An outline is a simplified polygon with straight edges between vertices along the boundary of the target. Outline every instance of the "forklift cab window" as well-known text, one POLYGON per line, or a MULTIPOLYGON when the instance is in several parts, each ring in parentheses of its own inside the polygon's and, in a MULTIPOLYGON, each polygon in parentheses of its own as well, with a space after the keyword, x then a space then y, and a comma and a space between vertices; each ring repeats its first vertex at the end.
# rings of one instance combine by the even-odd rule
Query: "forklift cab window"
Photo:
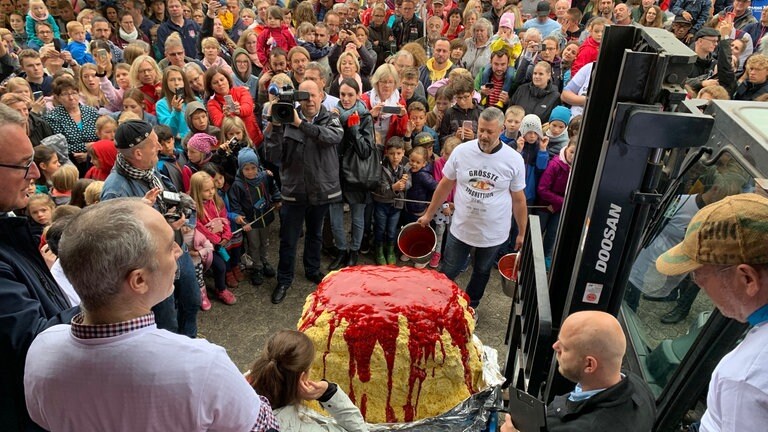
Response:
POLYGON ((683 239, 688 223, 699 209, 730 195, 754 191, 754 181, 744 168, 728 152, 720 152, 713 163, 697 162, 685 175, 677 187, 676 192, 663 214, 641 249, 632 266, 623 304, 623 311, 627 321, 627 330, 643 376, 658 396, 672 374, 691 346, 714 308, 710 300, 691 279, 690 275, 667 277, 656 271, 655 262, 657 257, 683 239))

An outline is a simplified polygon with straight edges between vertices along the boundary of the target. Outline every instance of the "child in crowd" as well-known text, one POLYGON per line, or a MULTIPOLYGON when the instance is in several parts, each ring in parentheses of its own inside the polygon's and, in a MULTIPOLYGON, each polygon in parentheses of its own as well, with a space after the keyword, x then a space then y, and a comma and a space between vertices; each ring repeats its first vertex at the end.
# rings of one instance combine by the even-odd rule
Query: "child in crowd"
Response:
POLYGON ((54 201, 47 194, 37 193, 29 197, 27 207, 26 213, 35 244, 39 244, 45 227, 49 226, 52 220, 52 215, 55 208, 54 201))
POLYGON ((215 250, 213 254, 211 267, 214 279, 214 288, 216 295, 224 304, 231 305, 236 303, 236 296, 227 288, 235 286, 226 284, 227 263, 229 257, 224 247, 232 236, 225 206, 216 191, 213 178, 205 172, 197 172, 190 178, 190 196, 195 202, 198 210, 197 215, 196 230, 205 236, 214 246, 215 250))
POLYGON ((270 6, 267 11, 267 26, 259 35, 257 39, 257 54, 259 62, 265 66, 269 65, 269 57, 271 49, 275 47, 279 47, 287 52, 296 45, 296 40, 286 24, 283 23, 284 14, 281 8, 277 6, 270 6))
POLYGON ((281 330, 270 336, 250 370, 247 380, 259 395, 263 395, 272 407, 283 430, 308 431, 324 430, 343 431, 363 431, 368 429, 359 410, 339 386, 324 380, 310 381, 310 371, 316 352, 312 340, 303 333, 293 330, 281 330), (302 405, 305 401, 318 400, 321 406, 329 412, 339 425, 332 428, 320 424, 309 416, 304 414, 302 405))
POLYGON ((33 159, 40 172, 40 176, 36 181, 36 192, 48 194, 52 186, 52 179, 53 175, 61 166, 58 154, 53 148, 43 145, 38 145, 34 150, 34 157, 33 159))
MULTIPOLYGON (((433 176, 431 170, 431 166, 427 169, 428 157, 428 153, 424 145, 414 147, 409 156, 410 176, 411 186, 406 193, 406 199, 411 200, 405 202, 405 208, 404 221, 408 223, 416 221, 424 212, 429 204, 414 202, 412 201, 417 201, 430 202, 437 186, 437 182, 433 176)), ((401 257, 401 261, 409 261, 409 259, 404 253, 401 257)), ((424 268, 427 263, 414 265, 418 268, 424 268)), ((432 143, 427 141, 427 145, 431 147, 432 143)))
POLYGON ((455 38, 450 43, 450 55, 449 60, 453 63, 454 67, 465 68, 465 65, 463 61, 463 56, 466 54, 467 48, 465 41, 461 38, 455 38))
POLYGON ((571 118, 570 123, 567 129, 568 130, 568 134, 570 138, 575 138, 577 139, 580 132, 582 120, 582 115, 578 115, 571 118))
POLYGON ((254 148, 254 145, 248 133, 244 122, 240 117, 233 116, 231 117, 225 117, 221 125, 220 142, 222 143, 218 153, 220 153, 213 158, 221 167, 228 177, 230 179, 234 178, 237 172, 239 164, 237 158, 237 153, 233 149, 229 147, 232 140, 236 141, 230 145, 254 148))
POLYGON ((69 204, 83 209, 86 205, 85 196, 85 192, 88 186, 96 180, 91 179, 79 178, 75 183, 71 191, 71 195, 70 199, 69 204))
POLYGON ((427 114, 426 125, 434 130, 438 129, 446 110, 451 106, 451 99, 446 94, 446 87, 444 86, 436 90, 435 97, 435 104, 433 109, 427 114))
MULTIPOLYGON (((452 190, 441 207, 441 211, 437 211, 432 221, 435 225, 436 241, 435 250, 429 263, 430 267, 437 268, 441 260, 442 242, 444 236, 447 228, 450 224, 452 215, 455 208, 453 201, 453 197, 454 191, 452 190)), ((443 143, 441 156, 436 159, 433 165, 433 176, 438 184, 442 180, 443 176, 442 171, 451 153, 462 141, 455 137, 450 137, 443 143)))
POLYGON ((504 133, 501 134, 500 139, 503 143, 517 149, 517 141, 520 136, 520 132, 519 131, 521 123, 525 115, 524 108, 518 105, 513 105, 508 108, 505 113, 504 133))
POLYGON ((200 170, 207 163, 211 160, 212 154, 212 149, 218 141, 214 136, 203 133, 197 133, 187 142, 187 151, 188 159, 187 163, 182 170, 182 178, 185 191, 190 191, 190 181, 191 177, 200 170))
POLYGON ((542 175, 537 189, 538 197, 537 204, 546 208, 536 211, 539 216, 543 235, 543 246, 547 272, 550 268, 556 233, 559 222, 570 171, 574 158, 576 147, 576 140, 572 139, 567 146, 561 149, 560 153, 551 159, 542 175))
POLYGON ((95 63, 93 56, 88 51, 85 27, 77 21, 71 21, 66 24, 68 36, 69 34, 70 42, 63 49, 71 53, 72 57, 78 64, 83 65, 87 63, 95 63))
MULTIPOLYGON (((54 212, 51 223, 45 233, 45 241, 49 253, 56 257, 50 269, 52 275, 69 301, 71 306, 76 306, 80 304, 80 298, 65 275, 57 256, 59 253, 59 243, 66 226, 80 209, 75 207, 74 214, 68 214, 60 212, 54 212)), ((41 252, 45 255, 45 251, 41 248, 41 252)))
POLYGON ((25 24, 25 28, 28 39, 27 45, 33 49, 39 50, 43 45, 36 32, 35 24, 39 22, 45 22, 50 25, 53 31, 55 39, 61 39, 60 29, 54 17, 49 12, 43 0, 31 0, 29 3, 29 11, 26 17, 25 24))
POLYGON ((66 165, 62 166, 53 174, 51 179, 53 187, 50 194, 57 206, 68 204, 71 198, 72 190, 79 177, 79 173, 77 167, 71 163, 66 165))
POLYGON ((525 189, 526 200, 528 201, 528 205, 532 205, 536 197, 536 192, 539 178, 546 168, 549 161, 549 156, 547 150, 549 138, 543 135, 540 118, 534 114, 529 114, 524 117, 520 126, 520 137, 517 141, 517 150, 522 156, 526 166, 525 189))
POLYGON ((91 159, 92 166, 85 175, 85 178, 104 181, 109 175, 114 165, 117 155, 114 139, 117 123, 111 116, 101 116, 96 122, 96 133, 100 140, 95 142, 87 151, 91 159))
POLYGON ((578 71, 584 66, 597 60, 603 34, 606 26, 611 22, 601 16, 593 19, 589 22, 588 29, 589 35, 584 42, 578 49, 578 53, 571 67, 571 77, 574 77, 578 71))
POLYGON ((570 122, 571 110, 562 105, 554 108, 550 116, 548 126, 546 129, 545 134, 549 139, 548 150, 550 159, 551 159, 560 154, 561 149, 569 143, 569 137, 567 129, 570 122))
POLYGON ((378 187, 372 194, 374 201, 374 236, 376 244, 376 253, 375 257, 377 265, 396 264, 396 258, 394 250, 397 231, 399 225, 400 213, 404 206, 404 202, 395 198, 403 199, 411 184, 407 167, 402 165, 405 149, 403 138, 394 135, 387 141, 385 149, 385 159, 382 163, 382 169, 378 187))
POLYGON ((233 73, 232 69, 222 57, 220 57, 221 50, 221 46, 217 39, 213 37, 207 37, 202 40, 201 44, 203 55, 202 64, 208 69, 217 66, 223 69, 227 74, 232 75, 233 73))
POLYGON ((275 271, 267 259, 268 235, 268 227, 275 219, 273 208, 278 209, 281 204, 281 195, 273 179, 262 166, 258 157, 252 148, 242 148, 238 155, 239 170, 234 182, 228 193, 232 211, 235 215, 236 224, 242 228, 247 241, 248 253, 253 262, 250 280, 251 284, 257 286, 262 284, 265 277, 271 278, 275 276, 275 271))
POLYGON ((426 125, 427 119, 427 108, 420 102, 416 101, 411 103, 408 107, 408 116, 409 120, 406 129, 405 141, 407 154, 410 150, 411 145, 412 146, 416 136, 423 132, 428 133, 432 139, 434 144, 433 149, 434 152, 439 153, 438 134, 434 129, 426 125))
POLYGON ((85 200, 86 206, 89 206, 100 202, 100 199, 103 188, 104 182, 102 181, 94 181, 86 187, 84 196, 85 200))
POLYGON ((296 40, 299 46, 305 47, 310 54, 311 61, 315 61, 326 57, 329 53, 330 49, 330 45, 320 48, 315 45, 315 34, 314 25, 310 22, 302 22, 296 30, 296 40))
MULTIPOLYGON (((226 276, 226 282, 228 286, 236 286, 245 278, 240 269, 240 257, 242 253, 241 248, 243 241, 242 232, 232 236, 232 237, 225 247, 230 258, 228 262, 228 270, 226 276)), ((230 187, 227 183, 221 167, 212 161, 203 166, 202 171, 210 175, 213 180, 217 194, 224 204, 229 222, 230 227, 234 226, 237 214, 232 212, 229 198, 227 192, 230 187)))
POLYGON ((491 52, 502 50, 506 51, 509 57, 510 65, 514 65, 519 56, 521 55, 523 48, 519 38, 514 32, 515 24, 515 14, 510 12, 505 12, 500 19, 497 33, 489 41, 491 52))
POLYGON ((205 133, 214 136, 218 136, 220 132, 219 128, 210 124, 210 122, 207 109, 204 104, 197 100, 188 103, 185 113, 185 118, 189 131, 186 136, 182 139, 182 144, 183 148, 187 148, 188 142, 192 136, 198 133, 205 133))
POLYGON ((175 140, 172 131, 169 126, 163 124, 152 127, 157 135, 160 146, 160 150, 158 154, 157 171, 169 178, 178 191, 186 190, 184 184, 183 167, 188 163, 187 159, 183 152, 175 148, 175 140))

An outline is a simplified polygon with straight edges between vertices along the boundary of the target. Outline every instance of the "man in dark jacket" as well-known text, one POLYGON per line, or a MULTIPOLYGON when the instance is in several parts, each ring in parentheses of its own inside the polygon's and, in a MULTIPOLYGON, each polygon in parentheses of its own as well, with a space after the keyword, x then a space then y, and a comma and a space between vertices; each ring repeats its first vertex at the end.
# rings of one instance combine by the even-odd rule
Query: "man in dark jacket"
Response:
POLYGON ((398 51, 404 44, 415 41, 424 35, 423 22, 415 14, 415 4, 414 0, 403 0, 401 8, 401 16, 396 18, 392 26, 392 31, 397 45, 398 51))
POLYGON ((731 39, 727 38, 731 31, 724 26, 722 32, 705 26, 695 34, 695 40, 693 48, 697 58, 686 82, 686 86, 695 96, 704 86, 719 85, 723 87, 731 94, 736 88, 735 78, 731 58, 731 39), (717 54, 713 57, 715 50, 717 54))
MULTIPOLYGON (((556 342, 553 347, 558 361, 558 371, 566 378, 578 384, 570 394, 558 396, 547 406, 547 431, 554 432, 620 430, 624 432, 651 432, 655 418, 655 400, 650 388, 641 378, 629 372, 623 373, 621 367, 626 348, 626 340, 620 324, 612 315, 598 311, 585 311, 572 314, 563 323, 556 342)), ((505 425, 501 428, 501 432, 514 431, 511 418, 507 416, 505 425)))
POLYGON ((267 144, 267 159, 280 167, 281 189, 283 201, 281 212, 280 242, 277 284, 270 299, 274 305, 283 301, 293 281, 298 241, 301 235, 302 227, 306 223, 305 243, 303 257, 305 276, 314 283, 319 283, 324 276, 320 269, 320 259, 323 221, 331 203, 340 202, 342 198, 339 175, 339 159, 336 145, 341 141, 344 133, 337 115, 330 112, 322 106, 323 91, 314 81, 306 80, 299 85, 299 90, 309 92, 309 99, 300 102, 301 108, 293 110, 294 120, 288 124, 281 124, 273 119, 271 108, 267 119, 269 123, 265 129, 267 144))
POLYGON ((29 418, 24 400, 23 381, 25 358, 29 347, 36 335, 52 325, 68 323, 80 309, 71 307, 67 298, 55 281, 32 238, 26 218, 16 217, 11 211, 27 207, 29 181, 39 178, 40 173, 33 161, 34 151, 26 133, 24 120, 19 113, 4 105, 0 105, 0 133, 5 139, 0 142, 0 172, 4 187, 0 189, 0 431, 41 430, 29 418))
POLYGON ((734 100, 754 101, 759 97, 768 93, 768 57, 761 54, 755 54, 748 59, 745 65, 747 77, 744 81, 739 84, 733 96, 734 100))

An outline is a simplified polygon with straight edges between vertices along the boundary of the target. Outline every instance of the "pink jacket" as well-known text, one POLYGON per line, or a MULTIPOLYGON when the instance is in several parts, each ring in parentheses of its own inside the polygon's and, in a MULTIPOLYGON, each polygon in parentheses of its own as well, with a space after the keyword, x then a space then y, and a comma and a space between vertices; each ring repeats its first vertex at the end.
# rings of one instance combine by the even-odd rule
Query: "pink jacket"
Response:
POLYGON ((567 186, 569 174, 571 167, 564 159, 564 148, 559 155, 550 160, 545 170, 542 174, 537 189, 537 199, 540 205, 551 205, 555 213, 561 211, 567 186))
POLYGON ((272 38, 274 42, 274 46, 277 46, 283 49, 287 52, 292 48, 297 45, 295 38, 286 25, 283 25, 279 28, 275 28, 265 27, 263 31, 257 36, 257 53, 259 61, 265 66, 269 65, 269 54, 272 48, 272 45, 267 43, 270 38, 272 38))
POLYGON ((197 216, 196 230, 203 234, 208 241, 215 245, 221 244, 222 240, 227 240, 231 239, 232 235, 226 209, 224 206, 221 210, 217 209, 213 200, 204 202, 203 211, 198 211, 197 216), (217 230, 216 226, 221 224, 221 230, 217 230))

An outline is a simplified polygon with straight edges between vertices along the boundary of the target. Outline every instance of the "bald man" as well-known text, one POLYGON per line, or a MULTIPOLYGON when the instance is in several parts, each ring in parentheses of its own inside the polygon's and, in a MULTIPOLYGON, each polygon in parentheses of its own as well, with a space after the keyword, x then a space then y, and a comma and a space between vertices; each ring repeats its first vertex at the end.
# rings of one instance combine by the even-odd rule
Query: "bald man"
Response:
MULTIPOLYGON (((650 389, 640 377, 629 372, 622 372, 621 367, 626 348, 626 341, 622 328, 614 316, 600 311, 585 311, 572 314, 563 323, 557 340, 553 346, 559 364, 558 369, 562 376, 578 384, 572 392, 556 397, 547 408, 547 430, 551 432, 596 431, 648 432, 652 430, 655 417, 655 401, 650 389)), ((516 431, 508 415, 501 432, 511 432, 516 431)))

